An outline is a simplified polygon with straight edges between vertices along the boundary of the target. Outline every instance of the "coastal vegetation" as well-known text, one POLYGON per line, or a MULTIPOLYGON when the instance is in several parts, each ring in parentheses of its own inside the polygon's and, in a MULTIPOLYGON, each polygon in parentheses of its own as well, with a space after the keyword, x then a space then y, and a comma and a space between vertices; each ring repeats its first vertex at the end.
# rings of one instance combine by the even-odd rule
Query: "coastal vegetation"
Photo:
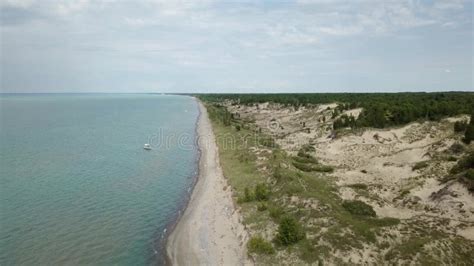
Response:
POLYGON ((270 242, 266 241, 266 240, 259 236, 255 236, 251 238, 250 239, 247 244, 248 251, 249 253, 266 254, 266 255, 275 253, 275 251, 273 247, 270 242))
POLYGON ((465 184, 468 189, 472 192, 474 192, 474 152, 471 152, 465 156, 458 161, 456 165, 449 171, 463 183, 465 184))
POLYGON ((418 170, 424 168, 428 166, 428 162, 424 161, 420 161, 422 162, 417 162, 412 168, 412 170, 418 170))
POLYGON ((474 152, 470 152, 470 153, 466 155, 466 156, 459 160, 457 164, 451 169, 451 173, 455 174, 472 169, 474 168, 474 152))
MULTIPOLYGON (((203 94, 198 96, 202 99, 209 102, 219 103, 228 100, 237 105, 252 105, 267 102, 279 103, 285 106, 292 106, 296 110, 301 107, 307 107, 312 105, 330 103, 336 102, 341 104, 337 106, 333 112, 333 118, 337 117, 345 110, 360 108, 364 108, 358 118, 352 117, 347 115, 343 115, 334 122, 335 129, 343 127, 369 127, 382 128, 396 125, 400 125, 419 120, 427 120, 436 121, 444 117, 462 114, 470 114, 474 112, 474 93, 470 92, 441 92, 439 93, 316 93, 286 94, 203 94)), ((474 129, 469 129, 468 136, 465 137, 468 142, 474 138, 474 129)))
POLYGON ((352 201, 345 201, 341 204, 347 211, 354 215, 369 216, 375 217, 377 215, 376 214, 372 207, 364 202, 363 202, 359 200, 354 200, 352 201))
MULTIPOLYGON (((461 121, 456 121, 454 124, 454 131, 457 133, 462 133, 464 134, 464 138, 462 139, 466 144, 470 144, 471 141, 474 140, 474 122, 471 118, 469 123, 466 121, 465 120, 461 121)), ((474 113, 472 113, 470 118, 474 117, 474 113)))
POLYGON ((468 144, 470 144, 474 139, 474 112, 472 112, 471 115, 470 123, 467 125, 465 130, 464 135, 463 141, 468 144))
POLYGON ((280 244, 288 246, 293 244, 305 238, 305 233, 303 229, 299 223, 295 218, 288 216, 284 216, 286 217, 281 218, 279 223, 278 232, 276 236, 275 241, 280 244))
MULTIPOLYGON (((292 153, 280 145, 281 139, 272 135, 250 116, 244 116, 230 108, 242 104, 253 105, 254 110, 261 108, 258 104, 275 100, 296 110, 302 107, 309 108, 317 102, 329 103, 336 96, 323 94, 321 99, 313 97, 315 103, 309 101, 305 104, 289 100, 280 95, 246 95, 241 98, 234 95, 204 95, 198 96, 205 102, 218 144, 220 160, 224 173, 233 189, 233 195, 243 217, 243 223, 250 235, 247 245, 249 254, 257 264, 297 264, 330 262, 336 264, 351 263, 352 257, 346 254, 372 254, 362 259, 375 263, 392 262, 426 261, 436 263, 451 261, 461 263, 472 262, 468 254, 472 251, 472 243, 458 236, 454 236, 425 224, 424 220, 398 218, 385 215, 380 216, 373 203, 384 204, 372 190, 384 191, 378 185, 354 180, 345 186, 339 186, 336 182, 341 166, 328 164, 311 142, 301 143, 292 153), (355 193, 355 199, 346 199, 340 192, 344 187, 355 193), (444 247, 449 247, 450 257, 438 256, 444 247)), ((469 123, 463 124, 461 130, 454 131, 453 121, 449 128, 458 138, 458 142, 451 143, 443 155, 434 155, 410 164, 408 170, 422 176, 434 172, 439 162, 444 161, 456 169, 451 171, 462 183, 472 179, 471 158, 466 152, 470 147, 459 140, 464 139, 469 123)), ((362 108, 360 115, 372 116, 365 111, 367 104, 356 100, 337 104, 345 107, 324 107, 325 119, 319 118, 324 128, 332 124, 353 108, 362 108)), ((430 94, 429 98, 456 102, 455 115, 470 113, 471 106, 462 106, 462 103, 471 102, 473 93, 459 93, 466 99, 461 99, 457 93, 448 93, 442 97, 430 94)), ((414 204, 418 199, 411 195, 420 181, 413 177, 392 201, 402 204, 414 204)), ((376 95, 355 95, 355 99, 374 98, 386 103, 395 97, 390 94, 376 95)), ((347 115, 350 126, 371 127, 355 116, 347 115)), ((377 133, 369 140, 380 144, 389 140, 387 136, 377 133)), ((391 116, 384 115, 383 128, 400 122, 387 122, 391 116)), ((370 175, 369 168, 355 169, 361 175, 370 175)), ((416 121, 432 121, 430 117, 417 117, 416 121)), ((309 126, 300 122, 301 129, 309 126)), ((403 93, 400 98, 411 98, 403 93)), ((426 97, 420 94, 420 101, 426 97)), ((337 97, 347 97, 343 93, 337 97)), ((294 99, 304 99, 297 95, 294 99)))

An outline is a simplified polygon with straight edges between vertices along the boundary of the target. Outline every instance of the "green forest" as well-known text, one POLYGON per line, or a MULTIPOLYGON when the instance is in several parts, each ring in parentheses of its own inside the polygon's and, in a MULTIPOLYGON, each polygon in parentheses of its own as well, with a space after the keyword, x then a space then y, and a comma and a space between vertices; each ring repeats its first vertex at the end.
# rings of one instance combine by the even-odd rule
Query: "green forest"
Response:
POLYGON ((288 94, 200 94, 196 96, 205 101, 210 102, 220 102, 226 100, 231 100, 233 104, 250 105, 266 102, 280 103, 286 106, 292 106, 297 109, 303 106, 309 106, 317 104, 331 103, 336 102, 341 104, 333 110, 333 118, 336 117, 345 110, 357 108, 363 108, 363 110, 357 119, 343 115, 334 121, 334 128, 349 127, 369 127, 382 128, 391 126, 402 125, 415 121, 426 120, 436 121, 444 117, 453 116, 461 114, 468 114, 472 115, 474 112, 474 92, 447 92, 427 93, 422 92, 418 93, 310 93, 288 94))

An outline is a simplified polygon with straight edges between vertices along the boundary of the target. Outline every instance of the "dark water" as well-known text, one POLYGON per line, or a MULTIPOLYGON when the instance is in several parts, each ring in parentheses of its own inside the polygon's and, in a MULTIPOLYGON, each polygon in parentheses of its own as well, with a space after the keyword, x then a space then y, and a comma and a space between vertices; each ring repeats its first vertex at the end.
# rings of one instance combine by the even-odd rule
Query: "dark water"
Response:
POLYGON ((197 168, 196 161, 198 152, 194 144, 196 119, 198 115, 197 103, 191 98, 182 96, 137 95, 98 95, 0 95, 0 206, 1 210, 0 243, 0 265, 50 265, 54 264, 137 265, 154 264, 162 258, 160 254, 162 231, 175 217, 194 181, 197 168), (152 142, 153 150, 145 151, 142 144, 152 142))

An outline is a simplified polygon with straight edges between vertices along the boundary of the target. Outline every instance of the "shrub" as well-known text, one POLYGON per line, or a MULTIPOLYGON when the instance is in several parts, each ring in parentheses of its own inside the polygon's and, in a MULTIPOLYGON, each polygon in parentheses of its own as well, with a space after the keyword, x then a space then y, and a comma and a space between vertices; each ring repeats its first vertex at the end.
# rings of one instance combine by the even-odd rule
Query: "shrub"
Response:
POLYGON ((463 183, 464 183, 469 191, 474 192, 474 169, 468 169, 464 174, 464 176, 459 180, 463 183))
POLYGON ((389 217, 386 217, 378 219, 374 219, 370 222, 373 224, 377 226, 383 227, 387 226, 391 226, 396 225, 400 223, 400 220, 396 218, 389 217))
POLYGON ((278 166, 279 167, 274 168, 273 173, 273 177, 278 181, 282 180, 283 179, 285 175, 284 176, 284 172, 282 168, 278 166))
POLYGON ((275 251, 273 247, 270 242, 264 240, 262 237, 258 236, 254 236, 252 237, 251 237, 247 244, 248 251, 249 253, 266 254, 273 254, 275 251))
POLYGON ((471 117, 470 122, 467 126, 465 133, 465 137, 463 139, 464 142, 468 144, 470 144, 471 141, 474 140, 474 114, 472 114, 471 117))
POLYGON ((465 170, 474 168, 474 152, 470 152, 467 156, 464 157, 460 160, 458 162, 450 171, 451 174, 456 174, 461 172, 465 170))
POLYGON ((282 167, 277 167, 274 169, 273 176, 277 181, 288 180, 293 180, 297 178, 298 178, 299 173, 293 170, 281 168, 282 167))
POLYGON ((280 218, 283 214, 284 213, 283 208, 282 208, 278 206, 269 206, 268 208, 270 217, 274 219, 275 220, 279 220, 280 218))
POLYGON ((402 190, 400 193, 400 197, 404 197, 410 193, 410 190, 404 189, 406 190, 402 190))
POLYGON ((354 215, 365 216, 371 216, 375 218, 376 214, 372 207, 364 202, 358 200, 354 200, 352 201, 344 201, 342 205, 344 209, 345 209, 350 213, 354 215))
POLYGON ((454 131, 457 132, 464 132, 466 130, 467 126, 467 122, 465 121, 456 121, 454 124, 454 131))
POLYGON ((457 158, 454 156, 450 156, 446 157, 447 162, 448 161, 453 161, 451 162, 457 161, 457 158))
POLYGON ((268 199, 270 193, 266 185, 264 184, 258 184, 255 188, 255 199, 259 201, 263 201, 268 199))
POLYGON ((297 157, 293 157, 293 160, 299 163, 317 163, 317 160, 313 157, 307 158, 309 157, 305 157, 295 156, 297 157))
POLYGON ((296 243, 300 240, 304 239, 305 238, 305 234, 302 227, 301 226, 294 217, 284 216, 280 221, 277 235, 276 236, 276 241, 281 244, 287 246, 296 243))
POLYGON ((361 189, 365 190, 369 187, 365 184, 361 183, 354 183, 356 184, 351 184, 346 186, 356 189, 361 189))
POLYGON ((305 172, 311 172, 313 167, 311 166, 313 165, 303 163, 299 163, 299 162, 294 161, 292 162, 293 166, 294 166, 298 169, 305 172))
POLYGON ((426 161, 423 161, 416 163, 412 168, 413 171, 424 168, 428 166, 428 163, 426 161))
POLYGON ((241 130, 241 126, 239 125, 235 125, 235 127, 236 131, 240 131, 241 130))
POLYGON ((459 143, 455 143, 448 149, 452 152, 456 154, 460 153, 464 151, 464 146, 461 144, 459 143))
POLYGON ((462 140, 467 144, 470 144, 473 139, 474 141, 474 126, 470 126, 470 128, 469 126, 467 131, 466 129, 465 136, 462 140))
POLYGON ((303 150, 302 149, 298 151, 297 156, 302 158, 306 158, 310 159, 314 157, 303 150))
POLYGON ((334 170, 333 167, 329 166, 319 165, 315 165, 302 163, 295 161, 293 161, 292 164, 298 169, 305 172, 310 172, 314 171, 319 172, 331 172, 334 170))
POLYGON ((466 173, 465 177, 469 180, 474 181, 474 169, 469 169, 466 173))
POLYGON ((242 202, 250 202, 254 200, 254 194, 253 196, 249 188, 247 186, 244 190, 244 194, 243 198, 240 198, 239 201, 242 202))
POLYGON ((334 170, 335 169, 331 166, 320 165, 313 167, 313 171, 322 172, 333 172, 334 170))
POLYGON ((257 206, 257 210, 259 211, 263 211, 267 210, 267 205, 264 203, 259 204, 257 206))
POLYGON ((279 167, 274 168, 273 173, 273 177, 278 181, 280 181, 284 176, 282 168, 278 166, 279 167))
POLYGON ((464 183, 469 191, 474 192, 474 169, 469 169, 464 173, 464 177, 459 180, 464 183))

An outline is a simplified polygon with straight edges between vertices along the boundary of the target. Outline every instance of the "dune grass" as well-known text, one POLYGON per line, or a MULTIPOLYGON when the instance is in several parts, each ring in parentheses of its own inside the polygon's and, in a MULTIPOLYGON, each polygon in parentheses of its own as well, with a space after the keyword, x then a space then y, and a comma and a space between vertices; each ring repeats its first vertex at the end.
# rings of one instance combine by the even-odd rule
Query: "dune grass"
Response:
MULTIPOLYGON (((334 257, 335 252, 342 252, 362 248, 366 245, 371 245, 380 250, 390 248, 390 254, 384 259, 382 251, 378 261, 383 262, 386 258, 393 262, 406 257, 408 253, 414 253, 427 258, 431 258, 425 249, 421 248, 407 250, 403 248, 404 241, 398 246, 393 247, 384 239, 391 236, 386 229, 399 226, 401 222, 397 219, 388 217, 380 218, 369 205, 356 202, 345 202, 340 198, 337 187, 327 171, 303 171, 299 164, 308 164, 312 167, 318 166, 316 157, 306 155, 313 150, 307 148, 296 159, 281 149, 272 141, 268 141, 268 136, 263 136, 264 142, 259 141, 261 134, 254 128, 252 123, 244 123, 238 131, 234 126, 225 125, 219 118, 211 119, 219 148, 220 161, 225 175, 233 189, 233 195, 243 215, 243 222, 247 227, 253 241, 248 247, 257 264, 281 264, 282 262, 270 249, 277 253, 290 254, 292 258, 297 257, 299 261, 294 263, 318 263, 330 259, 337 264, 343 263, 339 258, 334 257), (287 217, 292 217, 297 224, 299 235, 307 236, 291 238, 291 245, 283 245, 277 241, 269 242, 270 239, 279 239, 278 227, 287 217), (254 193, 258 185, 264 196, 259 200, 237 201, 247 193, 254 193), (257 238, 265 234, 267 240, 257 238), (229 147, 229 138, 233 143, 229 147)), ((367 184, 355 184, 351 187, 360 191, 367 191, 367 184)), ((418 240, 409 238, 405 244, 419 247, 418 240)), ((244 122, 231 120, 230 125, 244 122)), ((212 112, 213 106, 208 103, 207 108, 212 112)), ((429 234, 427 239, 433 239, 429 234)))

